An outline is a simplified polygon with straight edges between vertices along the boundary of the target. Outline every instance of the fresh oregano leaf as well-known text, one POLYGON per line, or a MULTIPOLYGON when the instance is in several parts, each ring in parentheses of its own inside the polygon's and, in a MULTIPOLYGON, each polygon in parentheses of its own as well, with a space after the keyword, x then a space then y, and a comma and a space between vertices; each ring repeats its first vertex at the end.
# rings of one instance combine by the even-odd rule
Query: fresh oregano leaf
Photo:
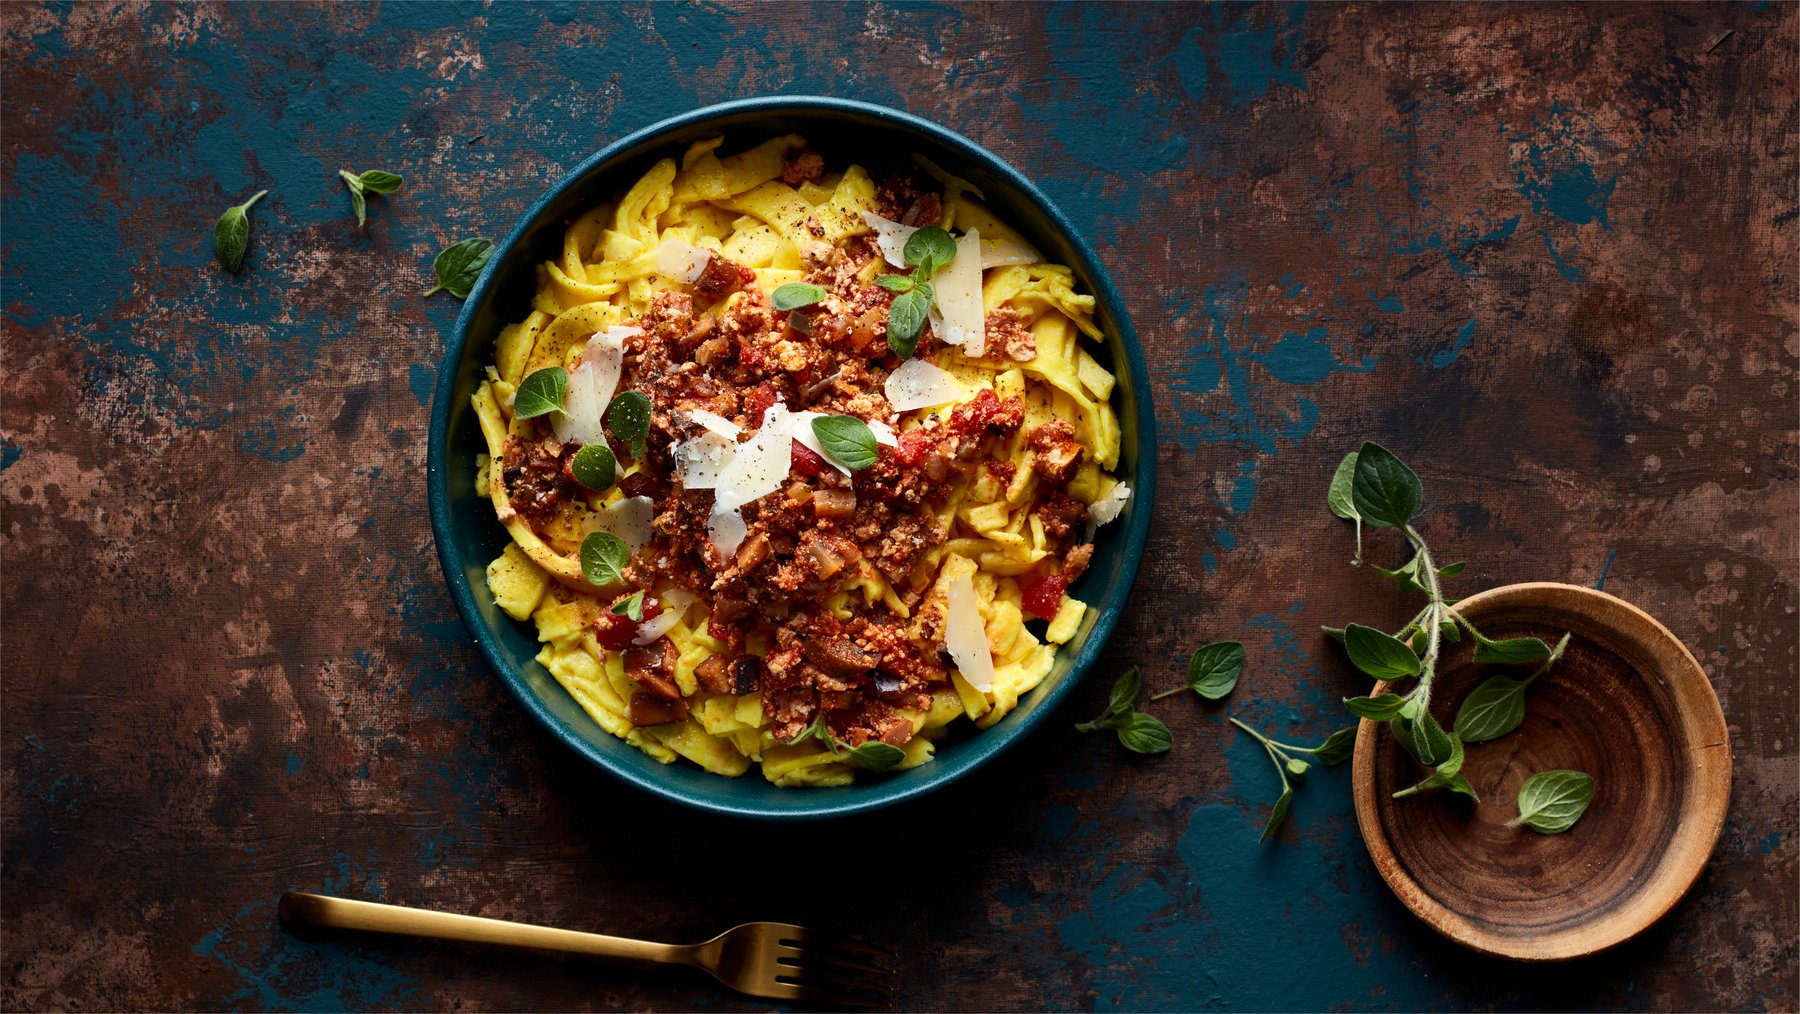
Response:
POLYGON ((1140 754, 1162 753, 1171 749, 1172 737, 1164 723, 1152 716, 1141 712, 1132 712, 1117 730, 1120 743, 1127 749, 1140 754))
POLYGON ((584 577, 590 583, 599 587, 606 587, 620 583, 623 579, 622 571, 629 561, 630 554, 627 545, 615 535, 607 532, 593 532, 584 537, 579 550, 579 557, 584 577))
POLYGON ((570 376, 567 370, 557 365, 539 369, 528 375, 519 384, 515 392, 513 406, 515 417, 523 419, 533 418, 561 411, 567 392, 570 376))
POLYGON ((1404 696, 1393 694, 1384 694, 1371 697, 1366 696, 1345 699, 1344 704, 1351 713, 1359 717, 1379 721, 1389 721, 1399 717, 1407 701, 1404 696))
POLYGON ((1285 760, 1285 767, 1287 772, 1295 776, 1303 776, 1310 768, 1310 763, 1291 757, 1285 760))
POLYGON ((1360 562, 1362 555, 1362 518, 1355 506, 1352 492, 1358 452, 1352 450, 1341 460, 1333 476, 1328 491, 1328 507, 1332 514, 1342 519, 1351 520, 1355 523, 1355 553, 1353 559, 1360 562))
POLYGON ((1327 766, 1333 766, 1350 758, 1353 753, 1357 730, 1354 725, 1336 731, 1329 735, 1321 745, 1310 751, 1317 763, 1327 766))
POLYGON ((1524 696, 1535 675, 1522 679, 1496 676, 1486 679, 1469 694, 1459 708, 1453 724, 1456 733, 1465 743, 1480 743, 1496 739, 1513 731, 1522 724, 1525 714, 1524 696))
POLYGON ((378 170, 369 170, 359 174, 353 174, 346 170, 340 170, 339 174, 350 191, 353 208, 356 212, 359 228, 365 224, 366 208, 365 193, 384 194, 390 193, 399 188, 402 182, 402 176, 378 170))
POLYGON ((645 594, 641 589, 627 598, 613 605, 610 610, 613 614, 624 616, 635 622, 642 622, 644 614, 643 610, 645 594))
POLYGON ((1480 799, 1472 785, 1464 775, 1459 772, 1449 777, 1442 786, 1454 792, 1468 797, 1478 803, 1480 799))
POLYGON ((845 756, 850 762, 871 771, 886 772, 905 759, 904 751, 884 742, 872 740, 864 743, 847 752, 845 756))
POLYGON ((821 447, 831 458, 852 471, 868 468, 877 462, 878 446, 874 435, 866 423, 856 417, 845 415, 816 417, 812 422, 812 429, 821 447))
POLYGON ((930 226, 918 230, 908 237, 903 249, 904 258, 909 265, 919 267, 928 275, 934 273, 952 261, 956 255, 956 245, 948 232, 940 227, 930 226))
POLYGON ((600 491, 610 488, 614 483, 616 472, 616 459, 609 447, 599 444, 592 444, 581 447, 570 461, 570 471, 577 483, 589 490, 600 491))
POLYGON ((1364 673, 1381 680, 1394 680, 1417 675, 1420 671, 1419 659, 1405 643, 1377 629, 1350 623, 1345 629, 1345 647, 1353 664, 1364 673))
POLYGON ((785 312, 818 303, 826 297, 826 290, 821 286, 809 283, 794 282, 784 284, 775 289, 771 296, 771 303, 775 310, 785 312))
POLYGON ((1292 787, 1284 785, 1283 791, 1271 810, 1270 815, 1258 841, 1265 841, 1276 833, 1288 812, 1292 797, 1292 787))
POLYGON ((1353 505, 1361 518, 1373 524, 1395 528, 1405 528, 1418 512, 1422 503, 1422 485, 1413 470, 1385 448, 1372 442, 1365 442, 1357 453, 1352 486, 1353 505))
POLYGON ((1555 770, 1532 775, 1521 787, 1518 798, 1519 816, 1507 824, 1510 828, 1523 824, 1542 834, 1555 834, 1567 831, 1583 814, 1591 802, 1595 792, 1595 783, 1591 776, 1581 772, 1569 770, 1555 770))
POLYGON ((561 410, 569 381, 569 373, 559 365, 540 369, 525 377, 515 392, 514 403, 514 416, 520 419, 534 418, 561 410))
POLYGON ((423 294, 428 297, 441 289, 459 298, 466 298, 491 257, 495 244, 484 238, 472 238, 455 243, 440 253, 432 265, 439 283, 423 294))
POLYGON ((1438 574, 1443 577, 1449 577, 1458 575, 1465 569, 1467 565, 1466 561, 1457 561, 1438 568, 1438 574))
POLYGON ((1429 711, 1421 709, 1416 718, 1398 718, 1392 721, 1391 726, 1399 743, 1419 763, 1428 767, 1436 767, 1449 759, 1454 749, 1453 741, 1429 711))
POLYGON ((887 338, 890 349, 901 359, 910 358, 916 350, 920 335, 926 322, 933 295, 932 288, 929 284, 915 286, 894 299, 889 311, 887 326, 887 338))
POLYGON ((1345 643, 1345 629, 1340 627, 1322 626, 1321 629, 1327 636, 1341 645, 1345 643))
POLYGON ((216 258, 233 274, 239 270, 247 251, 249 235, 249 208, 269 192, 265 190, 259 192, 242 204, 227 209, 216 222, 213 234, 216 258))
POLYGON ((1478 636, 1478 643, 1474 659, 1476 663, 1518 664, 1546 658, 1551 654, 1550 646, 1538 637, 1524 637, 1494 641, 1478 636))
POLYGON ((905 293, 914 288, 914 281, 909 277, 904 275, 887 274, 876 277, 875 285, 896 293, 905 293))
POLYGON ((1243 644, 1233 641, 1224 641, 1205 645, 1193 653, 1188 662, 1189 687, 1207 700, 1221 700, 1235 688, 1241 674, 1245 657, 1243 644))
POLYGON ((629 448, 635 460, 643 460, 647 450, 647 439, 651 420, 652 404, 648 395, 638 391, 627 391, 615 396, 605 412, 604 421, 613 436, 629 448))

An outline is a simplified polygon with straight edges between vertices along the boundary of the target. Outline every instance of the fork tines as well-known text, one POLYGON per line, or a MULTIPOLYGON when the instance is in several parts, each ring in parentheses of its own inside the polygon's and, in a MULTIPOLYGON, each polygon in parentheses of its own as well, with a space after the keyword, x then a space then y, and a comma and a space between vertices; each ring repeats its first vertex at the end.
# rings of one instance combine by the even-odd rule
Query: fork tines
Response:
POLYGON ((897 974, 892 970, 892 956, 874 947, 796 927, 792 933, 786 933, 777 941, 787 951, 776 960, 786 970, 776 976, 776 982, 794 988, 794 999, 827 1006, 884 1009, 892 1006, 897 985, 897 974))

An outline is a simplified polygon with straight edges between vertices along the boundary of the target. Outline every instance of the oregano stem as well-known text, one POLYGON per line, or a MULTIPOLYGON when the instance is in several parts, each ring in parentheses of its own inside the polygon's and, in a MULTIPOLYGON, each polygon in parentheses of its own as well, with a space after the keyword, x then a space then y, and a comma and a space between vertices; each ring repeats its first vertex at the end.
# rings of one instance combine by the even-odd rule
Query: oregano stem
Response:
POLYGON ((1189 689, 1188 685, 1182 685, 1164 692, 1151 695, 1149 700, 1154 701, 1163 699, 1189 689))
POLYGON ((1428 626, 1426 651, 1421 660, 1418 689, 1421 711, 1429 705, 1430 685, 1434 676, 1442 638, 1441 625, 1446 607, 1443 602, 1440 578, 1429 550, 1421 535, 1409 523, 1403 530, 1415 548, 1426 579, 1426 588, 1431 602, 1426 607, 1428 626))

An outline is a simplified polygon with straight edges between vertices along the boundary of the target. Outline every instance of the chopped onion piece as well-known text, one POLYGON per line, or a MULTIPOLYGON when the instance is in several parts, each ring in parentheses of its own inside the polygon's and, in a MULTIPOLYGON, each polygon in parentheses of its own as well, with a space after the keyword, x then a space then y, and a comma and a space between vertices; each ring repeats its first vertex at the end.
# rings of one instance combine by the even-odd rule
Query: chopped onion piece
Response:
POLYGON ((891 374, 884 383, 884 394, 894 409, 900 412, 965 400, 967 389, 950 374, 931 363, 921 359, 910 359, 891 374))
POLYGON ((1129 501, 1132 492, 1127 484, 1121 481, 1116 483, 1106 496, 1093 503, 1089 508, 1089 516, 1096 526, 1104 525, 1116 519, 1129 501))
POLYGON ((897 434, 887 423, 877 420, 870 420, 867 424, 878 444, 882 444, 892 447, 897 447, 897 434))
POLYGON ((686 412, 692 422, 719 436, 735 441, 741 433, 741 428, 730 420, 707 410, 691 409, 686 412))
POLYGON ((984 692, 991 690, 994 677, 994 666, 971 578, 964 574, 954 578, 947 589, 946 604, 945 645, 962 676, 974 689, 984 692))
POLYGON ((715 488, 715 513, 731 511, 775 491, 788 478, 792 456, 792 417, 783 403, 777 402, 765 412, 761 428, 750 441, 736 445, 724 470, 719 474, 715 488))
POLYGON ((695 283, 704 272, 713 255, 711 251, 691 244, 680 237, 672 235, 663 241, 656 253, 656 271, 664 276, 690 284, 695 283))
POLYGON ((907 241, 917 228, 903 225, 866 210, 864 216, 865 221, 875 234, 877 245, 886 260, 895 267, 904 270, 907 266, 904 254, 904 248, 907 241))
POLYGON ((651 541, 653 534, 652 522, 655 515, 655 503, 650 497, 630 497, 591 513, 583 519, 582 532, 606 531, 621 539, 630 551, 635 552, 651 541))
POLYGON ((841 464, 833 457, 825 452, 812 426, 813 420, 825 417, 824 413, 812 412, 808 411, 792 414, 792 438, 819 456, 828 464, 847 476, 851 474, 850 470, 841 464))
POLYGON ((583 445, 604 443, 605 439, 602 423, 605 411, 617 387, 622 367, 624 338, 643 332, 635 327, 611 327, 589 338, 580 355, 580 364, 569 374, 569 382, 562 409, 551 414, 551 426, 558 440, 567 443, 573 440, 583 445))
POLYGON ((934 334, 947 344, 963 346, 965 354, 976 357, 983 354, 985 342, 985 319, 982 294, 982 267, 979 231, 972 229, 956 242, 957 256, 933 278, 934 298, 930 313, 934 334))

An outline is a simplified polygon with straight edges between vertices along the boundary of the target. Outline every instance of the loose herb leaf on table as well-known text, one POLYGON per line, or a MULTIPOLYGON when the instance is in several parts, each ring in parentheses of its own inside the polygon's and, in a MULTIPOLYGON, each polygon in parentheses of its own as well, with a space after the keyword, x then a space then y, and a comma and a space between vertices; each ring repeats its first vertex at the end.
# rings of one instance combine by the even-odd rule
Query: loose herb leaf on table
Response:
POLYGON ((439 283, 423 293, 427 298, 441 289, 459 298, 466 298, 491 256, 495 245, 485 238, 473 238, 458 242, 442 251, 434 261, 433 268, 439 283))
POLYGON ((249 208, 269 192, 265 190, 259 192, 242 204, 227 209, 216 222, 213 233, 216 258, 233 274, 238 271, 247 252, 249 236, 249 208))
POLYGON ((1109 703, 1105 712, 1091 722, 1078 723, 1074 728, 1083 732, 1114 730, 1120 743, 1127 749, 1137 753, 1160 753, 1168 751, 1172 744, 1172 737, 1164 724, 1152 716, 1135 710, 1136 701, 1141 688, 1141 675, 1135 667, 1126 671, 1115 683, 1109 695, 1109 703))
POLYGON ((355 175, 346 170, 340 170, 339 175, 350 191, 353 209, 356 213, 359 228, 365 224, 366 210, 366 194, 388 194, 398 189, 403 181, 400 175, 378 170, 368 170, 355 175))
POLYGON ((1204 698, 1211 700, 1222 700, 1235 688, 1242 671, 1245 655, 1242 644, 1233 640, 1208 644, 1195 651, 1188 661, 1189 680, 1187 684, 1152 696, 1151 700, 1158 700, 1190 689, 1204 698))

